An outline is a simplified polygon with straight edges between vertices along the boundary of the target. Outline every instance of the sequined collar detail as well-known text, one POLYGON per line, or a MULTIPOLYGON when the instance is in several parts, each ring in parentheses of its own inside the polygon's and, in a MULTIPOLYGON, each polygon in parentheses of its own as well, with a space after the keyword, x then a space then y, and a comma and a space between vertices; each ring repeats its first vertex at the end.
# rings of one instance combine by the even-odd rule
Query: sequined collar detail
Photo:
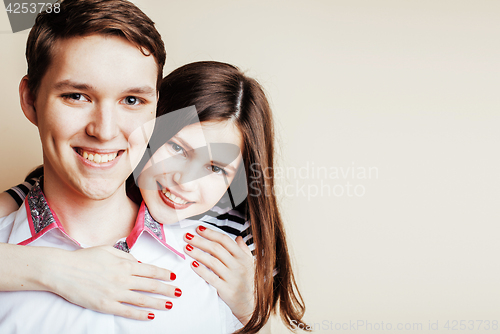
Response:
POLYGON ((27 199, 31 215, 32 220, 31 225, 36 235, 45 228, 50 225, 56 222, 50 209, 41 190, 39 182, 38 181, 28 194, 27 199))
POLYGON ((185 259, 185 255, 181 252, 177 250, 166 242, 165 234, 163 229, 163 225, 154 220, 150 214, 144 202, 143 202, 140 207, 136 223, 132 231, 125 241, 122 241, 116 244, 115 247, 116 248, 123 250, 127 252, 134 245, 141 234, 145 231, 158 241, 164 246, 177 255, 183 259, 185 259))
POLYGON ((52 229, 57 228, 69 239, 76 244, 80 246, 80 244, 69 236, 66 232, 58 219, 56 214, 52 211, 41 189, 42 177, 32 188, 28 193, 26 201, 27 203, 26 207, 29 226, 31 233, 31 238, 27 239, 19 244, 24 245, 28 244, 39 238, 52 229))

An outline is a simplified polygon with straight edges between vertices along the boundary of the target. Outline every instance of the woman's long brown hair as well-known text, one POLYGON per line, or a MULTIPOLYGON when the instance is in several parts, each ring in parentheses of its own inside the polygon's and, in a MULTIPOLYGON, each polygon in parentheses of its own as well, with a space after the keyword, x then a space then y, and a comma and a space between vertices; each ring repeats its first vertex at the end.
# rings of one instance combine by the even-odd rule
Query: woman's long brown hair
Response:
MULTIPOLYGON (((270 106, 263 90, 257 81, 244 75, 237 67, 223 63, 210 61, 193 63, 180 67, 164 78, 160 91, 160 100, 158 104, 158 116, 194 105, 200 122, 211 121, 232 121, 237 125, 243 137, 243 151, 244 171, 232 182, 245 182, 244 188, 248 190, 248 196, 238 207, 250 219, 256 258, 255 287, 255 310, 249 322, 238 333, 257 333, 267 322, 271 313, 279 311, 281 318, 288 328, 307 328, 302 320, 305 310, 304 302, 297 287, 292 268, 282 220, 274 192, 274 127, 270 106)), ((155 133, 163 131, 157 127, 155 133)), ((169 133, 177 132, 170 128, 169 133)))

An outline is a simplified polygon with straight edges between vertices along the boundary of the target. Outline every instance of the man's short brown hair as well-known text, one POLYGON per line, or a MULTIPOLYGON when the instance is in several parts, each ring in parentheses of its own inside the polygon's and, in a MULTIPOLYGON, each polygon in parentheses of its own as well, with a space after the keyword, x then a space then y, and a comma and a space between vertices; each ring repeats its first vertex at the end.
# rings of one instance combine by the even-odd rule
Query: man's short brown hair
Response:
POLYGON ((42 78, 51 64, 57 40, 75 37, 81 37, 95 34, 119 36, 124 38, 139 48, 143 54, 147 56, 151 55, 155 58, 158 68, 157 89, 161 83, 166 56, 164 44, 159 33, 156 29, 152 20, 133 4, 125 0, 65 0, 60 2, 60 11, 57 13, 53 11, 51 13, 43 12, 39 14, 27 40, 26 55, 28 66, 28 87, 32 94, 36 97, 42 78))

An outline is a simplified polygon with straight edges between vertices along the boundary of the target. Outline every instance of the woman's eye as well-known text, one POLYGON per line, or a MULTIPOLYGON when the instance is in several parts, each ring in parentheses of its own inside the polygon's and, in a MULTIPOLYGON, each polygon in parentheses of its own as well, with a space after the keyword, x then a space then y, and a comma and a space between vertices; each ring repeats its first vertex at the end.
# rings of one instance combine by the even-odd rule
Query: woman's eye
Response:
POLYGON ((170 143, 172 148, 175 152, 179 153, 183 152, 183 148, 180 146, 174 143, 170 143))
POLYGON ((212 165, 211 168, 212 168, 212 172, 216 173, 217 174, 226 174, 225 170, 224 169, 214 165, 212 165))
POLYGON ((124 100, 125 104, 130 105, 136 105, 140 103, 140 101, 137 97, 131 96, 127 96, 124 100))

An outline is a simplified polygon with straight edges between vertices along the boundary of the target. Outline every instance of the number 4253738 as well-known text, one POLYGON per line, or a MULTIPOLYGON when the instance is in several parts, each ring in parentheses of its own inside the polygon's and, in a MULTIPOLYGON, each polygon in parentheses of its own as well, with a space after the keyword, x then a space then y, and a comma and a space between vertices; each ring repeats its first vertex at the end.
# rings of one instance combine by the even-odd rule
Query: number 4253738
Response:
POLYGON ((490 320, 449 320, 445 322, 444 328, 448 330, 498 330, 498 321, 494 320, 490 321, 490 320))
POLYGON ((58 3, 52 4, 54 3, 9 3, 6 9, 7 13, 12 14, 40 13, 45 10, 48 13, 60 13, 60 4, 58 3))

